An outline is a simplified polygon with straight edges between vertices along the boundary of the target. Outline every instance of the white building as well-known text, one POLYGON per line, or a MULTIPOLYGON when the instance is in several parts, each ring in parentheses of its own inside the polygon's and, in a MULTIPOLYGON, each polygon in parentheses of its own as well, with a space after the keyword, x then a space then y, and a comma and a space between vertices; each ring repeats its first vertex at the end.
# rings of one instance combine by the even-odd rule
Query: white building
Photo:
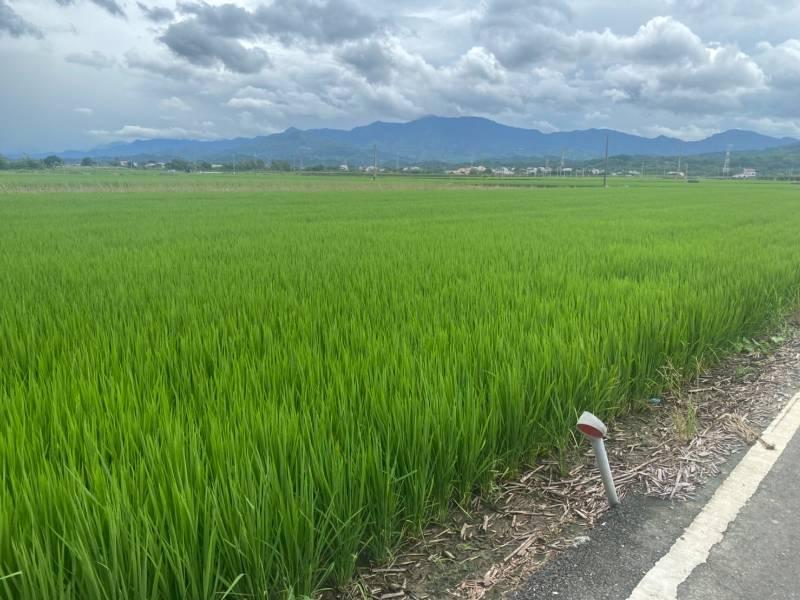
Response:
POLYGON ((349 172, 349 166, 346 164, 341 164, 339 167, 339 171, 345 172, 349 172))
POLYGON ((447 171, 448 174, 455 175, 465 176, 483 174, 487 171, 486 167, 482 165, 477 166, 463 167, 456 169, 447 171))
POLYGON ((498 168, 492 169, 492 173, 497 176, 511 176, 515 174, 513 170, 503 166, 498 168))
POLYGON ((757 171, 752 168, 743 168, 742 172, 733 176, 733 178, 740 179, 754 178, 757 177, 757 171))

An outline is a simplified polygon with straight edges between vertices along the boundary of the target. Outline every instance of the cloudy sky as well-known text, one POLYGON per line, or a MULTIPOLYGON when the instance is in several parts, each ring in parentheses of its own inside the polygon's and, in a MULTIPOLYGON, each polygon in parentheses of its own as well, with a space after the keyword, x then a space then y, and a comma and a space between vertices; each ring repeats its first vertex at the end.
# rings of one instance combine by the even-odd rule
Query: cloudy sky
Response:
POLYGON ((234 3, 174 0, 0 0, 0 151, 40 151, 90 147, 111 141, 153 137, 212 138, 261 135, 293 127, 349 127, 377 120, 408 120, 428 114, 486 116, 509 124, 545 130, 609 127, 649 136, 664 134, 693 139, 730 127, 747 128, 774 135, 800 136, 800 0, 639 0, 627 3, 611 0, 239 0, 234 3))

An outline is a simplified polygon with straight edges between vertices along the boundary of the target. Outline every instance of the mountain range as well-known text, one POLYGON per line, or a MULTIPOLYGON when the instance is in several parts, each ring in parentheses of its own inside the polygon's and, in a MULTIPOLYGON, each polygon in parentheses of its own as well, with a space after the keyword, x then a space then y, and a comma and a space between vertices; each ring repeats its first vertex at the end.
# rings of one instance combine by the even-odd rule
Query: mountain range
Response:
POLYGON ((507 126, 485 118, 428 116, 405 123, 376 122, 348 130, 330 129, 289 129, 272 135, 209 141, 174 139, 153 139, 114 143, 85 151, 66 151, 57 154, 67 160, 78 160, 87 156, 92 158, 161 159, 181 158, 188 160, 229 161, 235 156, 270 160, 302 160, 307 165, 314 163, 371 163, 375 147, 382 162, 396 160, 405 164, 432 162, 453 163, 519 157, 565 156, 570 159, 587 159, 602 156, 607 135, 610 155, 685 156, 723 152, 729 147, 736 151, 758 151, 800 143, 796 138, 777 138, 739 129, 728 130, 697 141, 687 141, 665 136, 648 138, 607 129, 594 129, 547 133, 538 130, 507 126))

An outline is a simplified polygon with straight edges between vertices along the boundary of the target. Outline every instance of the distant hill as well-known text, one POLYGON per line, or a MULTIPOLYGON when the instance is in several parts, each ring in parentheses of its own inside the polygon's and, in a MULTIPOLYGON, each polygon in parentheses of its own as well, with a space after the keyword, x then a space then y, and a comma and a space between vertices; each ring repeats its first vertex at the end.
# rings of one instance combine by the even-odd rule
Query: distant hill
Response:
POLYGON ((737 151, 762 150, 796 144, 798 140, 791 138, 776 138, 744 130, 729 130, 698 141, 687 141, 663 136, 648 138, 605 129, 594 129, 564 132, 544 133, 538 130, 510 127, 485 118, 471 117, 450 118, 429 116, 405 123, 376 122, 349 130, 323 129, 301 130, 294 128, 268 136, 209 141, 155 139, 105 145, 88 151, 67 151, 59 154, 63 159, 74 160, 87 156, 94 158, 141 158, 158 159, 181 158, 189 160, 229 160, 236 154, 264 159, 303 160, 304 164, 340 162, 371 163, 372 149, 376 145, 383 161, 400 159, 403 163, 437 162, 454 163, 492 158, 559 156, 563 153, 570 159, 589 159, 602 155, 607 134, 609 138, 609 150, 612 155, 661 156, 682 155, 686 156, 722 152, 730 145, 737 151))

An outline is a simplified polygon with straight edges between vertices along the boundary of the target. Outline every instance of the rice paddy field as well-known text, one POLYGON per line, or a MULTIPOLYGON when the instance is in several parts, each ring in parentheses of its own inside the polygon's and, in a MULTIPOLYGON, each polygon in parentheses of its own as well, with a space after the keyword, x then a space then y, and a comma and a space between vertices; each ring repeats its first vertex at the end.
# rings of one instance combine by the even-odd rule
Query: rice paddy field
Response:
POLYGON ((490 181, 267 176, 122 174, 114 172, 92 175, 0 174, 0 598, 30 600, 285 598, 345 584, 359 562, 379 559, 457 502, 488 489, 496 476, 576 443, 572 434, 577 413, 587 409, 607 418, 630 410, 664 385, 660 371, 668 363, 687 373, 725 353, 737 339, 767 331, 798 304, 800 288, 800 186, 744 182, 612 181, 612 188, 496 186, 490 181))

